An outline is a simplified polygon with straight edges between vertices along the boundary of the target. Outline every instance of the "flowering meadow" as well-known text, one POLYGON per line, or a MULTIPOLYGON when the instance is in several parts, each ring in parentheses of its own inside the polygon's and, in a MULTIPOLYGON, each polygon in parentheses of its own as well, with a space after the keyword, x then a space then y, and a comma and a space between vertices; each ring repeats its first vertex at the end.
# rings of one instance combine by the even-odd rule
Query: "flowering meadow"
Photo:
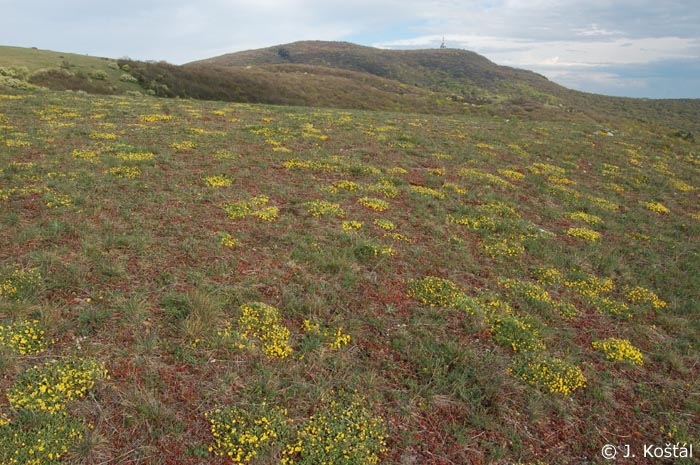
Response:
POLYGON ((673 128, 636 121, 548 121, 370 112, 35 91, 0 95, 0 463, 269 464, 534 464, 597 463, 604 444, 700 444, 700 145, 674 136, 673 128))

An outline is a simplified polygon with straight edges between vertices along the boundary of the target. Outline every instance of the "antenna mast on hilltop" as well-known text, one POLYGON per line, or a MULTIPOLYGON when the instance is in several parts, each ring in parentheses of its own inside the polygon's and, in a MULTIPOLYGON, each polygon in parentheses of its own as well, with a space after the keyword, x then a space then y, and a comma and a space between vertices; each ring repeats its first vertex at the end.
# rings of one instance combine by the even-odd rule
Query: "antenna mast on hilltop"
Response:
POLYGON ((447 45, 446 45, 444 36, 443 35, 441 46, 440 44, 440 49, 446 49, 447 47, 447 45))

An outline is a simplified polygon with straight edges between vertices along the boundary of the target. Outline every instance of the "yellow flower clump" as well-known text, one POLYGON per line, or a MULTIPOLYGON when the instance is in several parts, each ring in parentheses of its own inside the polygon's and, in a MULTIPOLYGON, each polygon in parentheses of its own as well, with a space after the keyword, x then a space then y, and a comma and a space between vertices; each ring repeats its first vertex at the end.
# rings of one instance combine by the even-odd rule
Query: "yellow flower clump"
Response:
POLYGON ((493 185, 508 188, 514 187, 514 185, 500 177, 489 173, 482 172, 476 169, 468 168, 463 168, 458 171, 457 175, 461 177, 472 179, 472 180, 481 182, 482 181, 487 182, 493 185))
POLYGON ((375 198, 367 197, 363 197, 358 199, 358 203, 366 207, 376 211, 386 211, 389 207, 389 203, 383 200, 375 198))
POLYGON ((150 152, 121 152, 117 154, 118 158, 125 161, 139 162, 142 161, 149 161, 154 158, 154 154, 150 152))
POLYGON ((195 143, 191 141, 183 141, 181 142, 174 142, 170 144, 171 147, 179 151, 184 151, 193 149, 197 147, 196 143, 195 143))
POLYGON ((220 239, 220 243, 222 246, 231 248, 236 246, 237 244, 238 246, 238 241, 232 237, 230 233, 225 233, 221 235, 220 239))
POLYGON ((565 215, 568 219, 577 220, 583 221, 589 224, 593 225, 602 224, 602 220, 599 216, 578 211, 580 212, 569 213, 565 215))
POLYGON ((462 290, 453 282, 446 279, 433 276, 429 276, 419 280, 411 280, 408 285, 408 296, 432 307, 450 307, 457 306, 461 303, 465 296, 462 290))
POLYGON ((264 195, 260 195, 249 199, 251 200, 225 204, 223 208, 231 219, 241 219, 249 216, 253 216, 265 221, 273 222, 277 219, 279 211, 278 207, 266 207, 262 208, 262 206, 268 203, 270 199, 264 195))
POLYGON ((596 350, 604 353, 608 361, 619 361, 626 360, 634 364, 639 365, 643 365, 643 357, 641 351, 631 344, 629 340, 625 339, 611 338, 592 342, 592 347, 596 350))
POLYGON ((229 178, 225 176, 221 175, 215 175, 213 176, 209 176, 204 178, 204 182, 210 187, 218 188, 219 187, 229 187, 232 185, 233 181, 229 178))
POLYGON ((670 210, 662 204, 658 202, 653 202, 649 201, 651 202, 642 202, 643 206, 647 209, 653 212, 664 214, 666 214, 670 213, 670 210))
POLYGON ((358 395, 352 396, 342 393, 330 399, 326 398, 322 399, 324 406, 316 411, 297 433, 296 441, 284 448, 280 465, 316 465, 320 464, 349 465, 365 464, 370 465, 379 463, 381 455, 386 451, 386 428, 382 419, 374 415, 365 406, 367 401, 358 395))
POLYGON ((372 192, 378 192, 382 194, 387 198, 394 198, 398 195, 399 191, 397 187, 387 179, 383 179, 373 184, 366 186, 366 190, 372 192))
POLYGON ((410 188, 413 192, 438 199, 443 199, 446 197, 445 193, 428 187, 413 185, 411 185, 410 188))
POLYGON ((141 115, 139 118, 140 121, 144 123, 152 122, 165 121, 169 121, 173 119, 172 115, 158 114, 150 114, 148 115, 141 115))
POLYGON ((498 279, 498 285, 513 294, 533 304, 542 304, 551 305, 554 303, 550 294, 544 289, 535 283, 510 279, 498 279))
POLYGON ((591 196, 587 198, 596 206, 604 210, 609 211, 615 211, 619 209, 618 205, 611 201, 607 199, 598 197, 591 196))
POLYGON ((394 232, 384 233, 383 237, 387 237, 394 240, 399 241, 410 243, 414 242, 413 241, 413 240, 406 236, 402 234, 394 232))
POLYGON ((502 257, 512 257, 521 255, 525 252, 525 248, 521 240, 517 238, 500 238, 496 237, 484 241, 483 248, 486 253, 493 258, 502 257))
POLYGON ((586 277, 579 279, 565 281, 564 286, 573 290, 583 297, 596 297, 602 294, 611 292, 614 288, 614 284, 612 279, 602 279, 592 275, 587 275, 586 277))
POLYGON ((136 167, 124 166, 117 166, 110 169, 106 172, 116 177, 122 178, 126 178, 130 179, 140 176, 141 172, 140 168, 136 167))
POLYGON ((252 212, 252 215, 261 220, 269 222, 273 222, 277 220, 279 213, 279 207, 269 206, 271 207, 265 207, 252 212))
POLYGON ((382 219, 375 219, 373 223, 378 227, 385 230, 390 231, 395 229, 396 227, 394 223, 390 221, 382 219))
POLYGON ((323 190, 333 193, 336 193, 342 190, 352 191, 356 191, 360 189, 360 185, 353 181, 341 180, 323 188, 323 190))
POLYGON ((623 316, 628 318, 632 316, 632 311, 627 304, 613 299, 609 297, 594 297, 589 299, 589 303, 593 305, 596 310, 603 314, 610 315, 623 316))
POLYGON ((349 334, 343 333, 342 328, 339 327, 334 330, 329 328, 322 329, 320 324, 316 322, 312 322, 311 320, 304 320, 303 325, 306 332, 312 334, 317 334, 323 337, 324 339, 329 345, 331 349, 339 349, 351 342, 351 337, 349 334))
POLYGON ((523 380, 534 386, 537 386, 550 393, 560 393, 566 396, 571 395, 575 390, 586 386, 586 379, 583 373, 579 367, 575 365, 558 358, 545 358, 527 363, 520 375, 523 380))
POLYGON ((526 176, 525 175, 519 172, 514 170, 504 169, 501 169, 497 170, 499 174, 509 179, 514 180, 518 180, 522 179, 526 176))
POLYGON ((323 200, 313 200, 315 201, 307 202, 304 204, 308 213, 315 217, 319 217, 323 215, 330 215, 338 217, 341 217, 345 215, 345 211, 341 208, 339 204, 323 200))
POLYGON ((91 161, 95 160, 97 156, 97 152, 91 150, 75 149, 72 152, 72 154, 73 158, 87 160, 91 161))
POLYGON ((536 174, 557 175, 562 176, 566 174, 566 170, 561 167, 545 163, 535 162, 528 168, 532 173, 536 174))
POLYGON ((670 184, 676 189, 682 192, 688 192, 693 190, 696 189, 692 186, 679 179, 675 178, 671 178, 670 180, 670 184))
POLYGON ((29 292, 33 288, 37 287, 41 283, 42 277, 37 268, 25 269, 15 269, 11 275, 0 282, 0 298, 7 298, 15 300, 19 300, 23 298, 25 294, 29 292))
POLYGON ((569 228, 566 232, 566 234, 572 237, 582 239, 589 242, 595 242, 599 240, 601 236, 599 232, 591 230, 587 228, 581 228, 569 228))
POLYGON ((47 190, 46 195, 46 200, 45 205, 49 208, 69 207, 73 205, 73 200, 69 195, 56 192, 51 190, 47 190))
POLYGON ((284 162, 283 166, 288 169, 307 169, 315 171, 325 171, 330 172, 339 170, 339 168, 336 164, 332 164, 328 162, 323 161, 311 160, 302 160, 295 158, 289 160, 284 162))
POLYGON ((653 308, 658 309, 667 307, 667 303, 659 298, 653 291, 640 286, 636 286, 627 292, 625 296, 628 302, 636 304, 651 304, 653 308))
POLYGON ((21 355, 31 355, 41 352, 46 349, 50 343, 44 339, 45 332, 41 327, 38 320, 22 321, 6 325, 0 325, 0 345, 9 349, 21 355))
POLYGON ((408 173, 409 172, 405 169, 401 167, 392 167, 387 170, 387 174, 398 175, 403 175, 408 173))
POLYGON ((293 352, 289 342, 290 334, 290 330, 280 323, 279 309, 261 302, 248 303, 241 306, 241 315, 239 319, 239 323, 243 330, 244 338, 253 337, 259 340, 262 344, 262 350, 268 357, 275 358, 285 358, 293 352))
POLYGON ((112 133, 105 133, 93 132, 89 137, 95 140, 116 140, 118 136, 116 134, 112 133))
POLYGON ((502 346, 509 347, 515 352, 531 352, 546 349, 546 344, 542 341, 538 330, 530 323, 514 317, 507 316, 502 318, 498 317, 492 321, 490 330, 494 340, 498 344, 502 346))
POLYGON ((546 285, 553 285, 561 283, 563 279, 561 272, 555 268, 551 267, 549 268, 539 268, 534 271, 535 278, 539 284, 546 285))
POLYGON ((342 229, 345 231, 355 231, 359 229, 363 226, 362 222, 350 220, 351 221, 343 221, 342 224, 342 229))
POLYGON ((77 419, 65 414, 52 415, 42 414, 39 425, 27 425, 25 421, 4 422, 0 416, 0 462, 4 465, 58 465, 65 462, 62 457, 69 452, 69 447, 83 438, 83 426, 77 419))
POLYGON ((209 446, 209 451, 220 457, 226 457, 234 463, 248 463, 277 440, 278 436, 277 430, 284 421, 283 412, 276 409, 264 409, 264 403, 262 411, 257 415, 241 408, 234 407, 220 408, 205 414, 210 424, 210 430, 214 441, 213 445, 209 446))
POLYGON ((69 359, 60 361, 52 361, 40 366, 35 366, 21 374, 7 393, 7 397, 13 408, 34 410, 40 412, 55 413, 64 410, 68 402, 81 398, 93 387, 97 379, 107 378, 107 371, 103 364, 89 360, 69 359))
POLYGON ((490 216, 484 215, 473 216, 471 215, 466 215, 459 217, 455 217, 451 215, 447 215, 447 221, 451 223, 459 224, 473 230, 490 231, 495 231, 498 227, 498 221, 490 216))

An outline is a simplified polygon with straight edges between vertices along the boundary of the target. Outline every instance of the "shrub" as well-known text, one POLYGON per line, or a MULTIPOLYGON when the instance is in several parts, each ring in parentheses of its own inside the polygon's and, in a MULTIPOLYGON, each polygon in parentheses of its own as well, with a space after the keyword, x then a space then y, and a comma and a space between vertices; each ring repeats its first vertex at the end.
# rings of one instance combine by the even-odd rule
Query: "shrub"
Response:
POLYGON ((89 77, 95 80, 103 81, 108 79, 108 75, 106 71, 100 70, 96 70, 89 73, 89 77))
POLYGON ((125 82, 134 83, 138 82, 138 79, 131 75, 127 73, 125 73, 120 76, 120 81, 125 82))
POLYGON ((28 68, 26 67, 10 66, 12 67, 0 67, 0 76, 3 76, 23 81, 26 81, 30 73, 28 68))
POLYGON ((96 94, 113 94, 114 90, 108 86, 108 82, 98 81, 90 81, 80 72, 76 74, 62 68, 54 68, 50 69, 44 69, 36 71, 30 75, 29 80, 31 84, 49 88, 55 90, 62 90, 83 91, 96 94))

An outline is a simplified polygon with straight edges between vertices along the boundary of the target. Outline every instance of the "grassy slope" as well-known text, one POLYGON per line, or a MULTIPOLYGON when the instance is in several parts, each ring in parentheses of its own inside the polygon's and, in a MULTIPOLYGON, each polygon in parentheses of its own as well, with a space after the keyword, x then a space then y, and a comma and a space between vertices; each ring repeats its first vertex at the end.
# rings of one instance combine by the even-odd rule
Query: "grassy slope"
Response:
MULTIPOLYGON (((99 90, 104 88, 104 93, 121 93, 131 90, 140 90, 140 85, 133 83, 126 83, 119 79, 125 72, 108 66, 117 62, 113 59, 68 53, 58 52, 28 48, 8 46, 0 46, 0 66, 7 67, 27 67, 32 74, 42 70, 57 69, 64 69, 80 77, 81 81, 86 81, 85 85, 89 91, 89 74, 95 71, 104 71, 107 75, 107 80, 94 82, 93 86, 99 90)), ((62 89, 59 81, 49 82, 39 80, 36 84, 62 89)), ((70 81, 64 80, 65 85, 70 81)))
POLYGON ((483 105, 491 111, 504 115, 528 113, 530 117, 544 114, 549 119, 571 117, 570 112, 584 114, 597 120, 607 122, 630 117, 656 125, 662 119, 670 128, 700 132, 700 100, 652 100, 610 97, 574 91, 560 86, 533 72, 497 65, 482 56, 470 51, 452 49, 440 50, 383 50, 342 42, 304 41, 261 49, 233 53, 194 62, 193 65, 238 67, 275 65, 305 64, 364 72, 437 92, 464 102, 483 105))
POLYGON ((318 106, 434 113, 460 113, 468 110, 460 103, 447 101, 444 97, 424 89, 406 85, 396 81, 358 72, 308 65, 296 65, 256 67, 252 69, 195 66, 181 67, 160 63, 145 63, 129 62, 133 74, 143 83, 158 82, 155 88, 157 95, 230 101, 308 106, 318 106))
POLYGON ((551 96, 565 89, 532 72, 496 65, 484 57, 472 52, 452 49, 436 50, 384 50, 341 42, 306 41, 225 55, 197 62, 195 64, 211 64, 221 66, 238 66, 276 64, 309 64, 363 72, 399 81, 407 84, 439 91, 468 95, 473 92, 477 96, 488 93, 503 94, 513 82, 522 86, 531 85, 533 91, 545 91, 551 96), (279 50, 284 50, 282 57, 279 50))
MULTIPOLYGON (((223 405, 263 410, 262 401, 285 408, 299 429, 337 389, 363 392, 369 408, 388 426, 388 449, 382 463, 598 463, 603 443, 630 444, 639 457, 642 445, 700 441, 698 389, 700 221, 697 199, 700 177, 697 145, 667 136, 667 129, 620 120, 609 137, 592 123, 536 122, 187 101, 28 93, 17 99, 0 98, 0 225, 0 278, 7 280, 14 270, 38 268, 43 278, 16 297, 0 296, 0 325, 37 318, 54 342, 43 355, 48 359, 70 355, 104 361, 112 378, 99 382, 90 395, 68 406, 73 415, 95 425, 79 443, 63 438, 75 463, 220 463, 206 449, 212 443, 204 413, 223 405), (271 360, 255 345, 240 349, 218 333, 227 322, 240 331, 240 304, 259 300, 281 309, 281 323, 291 331, 292 356, 271 360), (523 363, 557 356, 582 369, 587 385, 566 396, 520 378, 523 363), (431 307, 407 295, 414 282, 430 275, 450 279, 471 299, 468 312, 462 299, 454 307, 431 307), (556 301, 574 304, 577 315, 567 319, 555 305, 504 288, 504 277, 533 285, 538 267, 557 268, 564 280, 539 285, 556 301), (643 354, 644 365, 607 361, 590 343, 611 336, 629 339, 643 354), (224 207, 264 194, 279 211, 276 221, 229 217, 224 207), (335 349, 304 328, 306 318, 351 335, 351 344, 335 349), (598 300, 583 296, 572 283, 590 276, 615 282, 598 300), (669 304, 664 309, 627 301, 627 288, 647 287, 669 304), (305 203, 322 199, 340 205, 345 216, 311 216, 305 203), (498 319, 515 318, 533 325, 510 333, 498 332, 498 319), (602 234, 595 243, 567 235, 570 227, 586 227, 602 234), (381 213, 357 203, 364 195, 386 201, 389 208, 381 213), (210 187, 205 178, 216 175, 230 179, 231 186, 210 187), (670 209, 668 213, 651 212, 644 203, 654 201, 670 209), (343 230, 342 221, 363 222, 355 233, 343 230), (626 302, 630 316, 609 314, 626 302), (125 156, 139 151, 154 154, 150 160, 125 156), (230 247, 220 241, 226 233, 236 242, 230 247), (522 352, 523 341, 530 342, 534 350, 522 352)), ((37 358, 18 355, 6 347, 0 351, 0 390, 6 392, 37 358)), ((2 395, 0 409, 14 421, 0 428, 37 428, 42 422, 12 409, 2 395)), ((276 463, 282 439, 253 463, 276 463)), ((15 445, 0 450, 28 451, 15 445)))
POLYGON ((109 68, 109 59, 13 47, 0 47, 0 66, 27 66, 30 70, 67 68, 73 76, 54 73, 33 78, 34 84, 55 89, 85 90, 92 93, 122 93, 130 90, 155 92, 159 96, 260 103, 401 111, 440 114, 494 114, 510 118, 591 121, 607 124, 630 118, 653 124, 665 124, 670 132, 683 131, 700 134, 700 100, 650 100, 607 97, 568 90, 535 73, 497 65, 476 53, 460 50, 420 50, 402 51, 382 50, 340 42, 314 41, 289 44, 221 56, 182 66, 159 63, 128 62, 131 74, 139 79, 140 83, 124 83, 119 78, 125 73, 109 68), (108 73, 107 81, 92 81, 88 75, 97 69, 108 73))

